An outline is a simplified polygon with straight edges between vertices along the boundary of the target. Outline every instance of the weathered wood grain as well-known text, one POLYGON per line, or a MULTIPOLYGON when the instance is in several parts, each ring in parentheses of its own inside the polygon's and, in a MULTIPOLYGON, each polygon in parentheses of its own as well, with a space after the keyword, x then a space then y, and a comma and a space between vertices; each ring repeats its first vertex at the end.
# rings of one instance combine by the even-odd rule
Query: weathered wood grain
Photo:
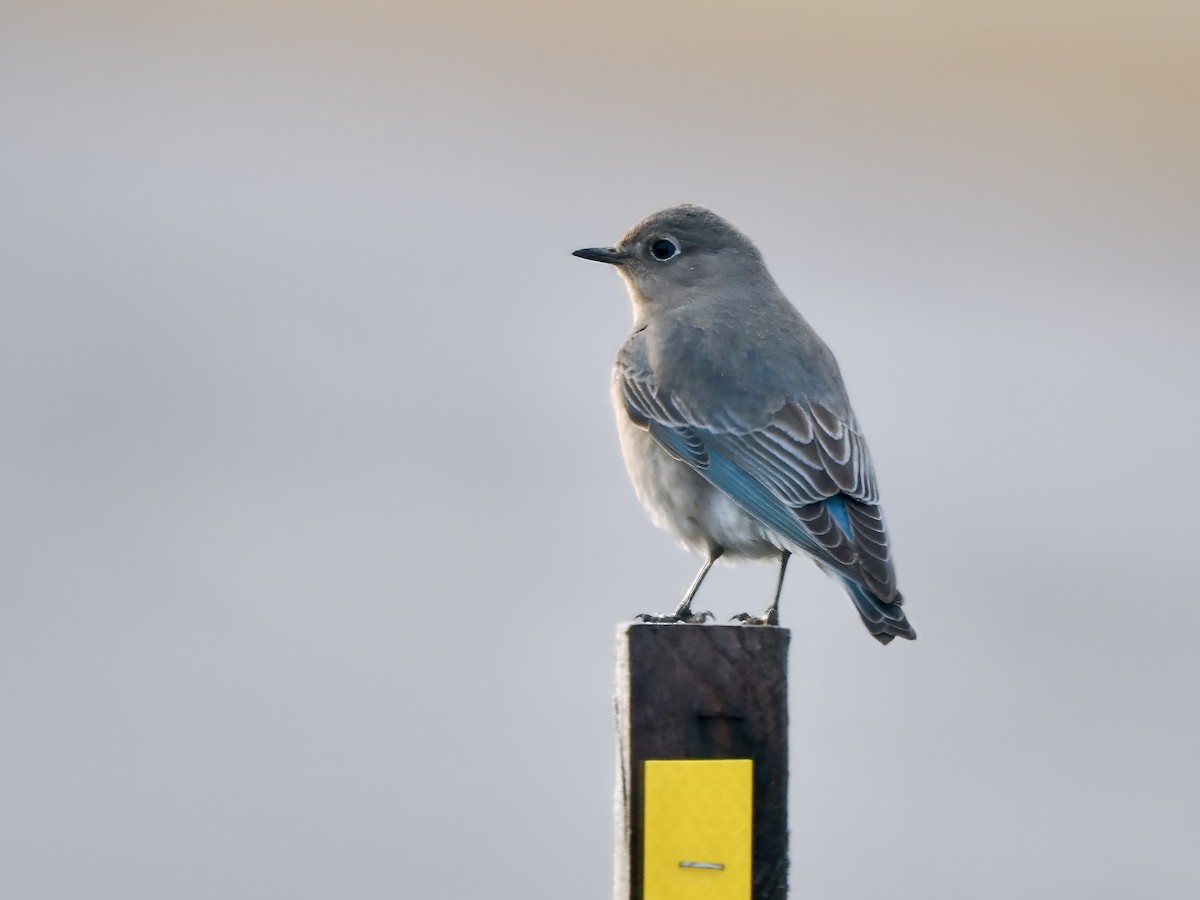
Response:
POLYGON ((642 900, 642 775, 646 759, 702 759, 745 758, 754 759, 753 900, 786 900, 788 865, 787 799, 788 771, 787 655, 790 633, 784 628, 740 625, 691 625, 631 623, 618 628, 616 702, 618 754, 614 900, 642 900))

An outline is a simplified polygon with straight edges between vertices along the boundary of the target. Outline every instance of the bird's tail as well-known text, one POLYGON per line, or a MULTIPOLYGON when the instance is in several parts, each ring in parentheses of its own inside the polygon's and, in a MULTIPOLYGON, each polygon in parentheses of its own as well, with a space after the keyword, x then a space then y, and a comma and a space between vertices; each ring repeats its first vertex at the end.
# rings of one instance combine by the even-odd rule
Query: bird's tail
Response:
POLYGON ((847 578, 841 578, 861 617, 869 632, 881 643, 886 645, 896 637, 900 637, 910 640, 916 640, 916 633, 907 619, 902 608, 903 598, 898 592, 893 601, 885 601, 876 596, 863 586, 847 578))

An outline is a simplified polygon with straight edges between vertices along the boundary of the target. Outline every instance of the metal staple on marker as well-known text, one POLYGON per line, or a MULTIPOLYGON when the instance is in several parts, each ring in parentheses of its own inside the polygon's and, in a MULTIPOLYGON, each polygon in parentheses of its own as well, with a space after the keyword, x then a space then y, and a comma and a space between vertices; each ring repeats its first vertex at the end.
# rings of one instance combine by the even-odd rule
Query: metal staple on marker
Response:
POLYGON ((680 861, 678 867, 717 870, 724 870, 725 866, 721 863, 690 861, 680 861))

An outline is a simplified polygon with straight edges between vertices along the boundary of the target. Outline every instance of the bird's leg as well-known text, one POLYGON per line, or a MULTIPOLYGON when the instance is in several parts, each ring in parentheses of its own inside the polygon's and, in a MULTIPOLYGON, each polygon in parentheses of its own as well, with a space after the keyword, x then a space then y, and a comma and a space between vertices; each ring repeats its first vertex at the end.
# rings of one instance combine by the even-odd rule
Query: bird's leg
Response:
POLYGON ((710 549, 705 561, 685 595, 672 615, 663 615, 641 614, 634 618, 651 623, 676 623, 699 624, 704 622, 708 618, 715 618, 711 612, 692 613, 691 603, 699 588, 715 561, 723 554, 724 548, 717 546, 710 549))
POLYGON ((746 613, 741 613, 733 619, 748 624, 779 626, 778 606, 782 590, 786 568, 791 554, 789 550, 782 550, 781 559, 776 588, 773 601, 761 617, 753 617, 746 613))
POLYGON ((703 622, 706 617, 713 618, 712 612, 703 612, 696 615, 692 613, 691 603, 703 581, 714 563, 723 554, 723 548, 715 546, 710 552, 683 599, 672 616, 677 620, 690 622, 695 621, 703 622))

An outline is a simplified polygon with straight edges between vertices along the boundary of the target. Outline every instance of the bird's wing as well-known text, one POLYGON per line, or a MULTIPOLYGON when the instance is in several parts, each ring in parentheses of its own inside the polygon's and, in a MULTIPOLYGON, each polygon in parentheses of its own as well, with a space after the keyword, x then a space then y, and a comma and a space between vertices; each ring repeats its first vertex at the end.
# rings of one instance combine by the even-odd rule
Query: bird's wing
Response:
POLYGON ((741 422, 730 413, 703 414, 678 396, 657 386, 650 372, 626 365, 618 369, 626 411, 634 422, 647 429, 663 448, 693 469, 756 518, 840 574, 860 584, 885 602, 900 602, 874 474, 864 439, 851 413, 843 416, 817 400, 789 398, 763 422, 741 422))

